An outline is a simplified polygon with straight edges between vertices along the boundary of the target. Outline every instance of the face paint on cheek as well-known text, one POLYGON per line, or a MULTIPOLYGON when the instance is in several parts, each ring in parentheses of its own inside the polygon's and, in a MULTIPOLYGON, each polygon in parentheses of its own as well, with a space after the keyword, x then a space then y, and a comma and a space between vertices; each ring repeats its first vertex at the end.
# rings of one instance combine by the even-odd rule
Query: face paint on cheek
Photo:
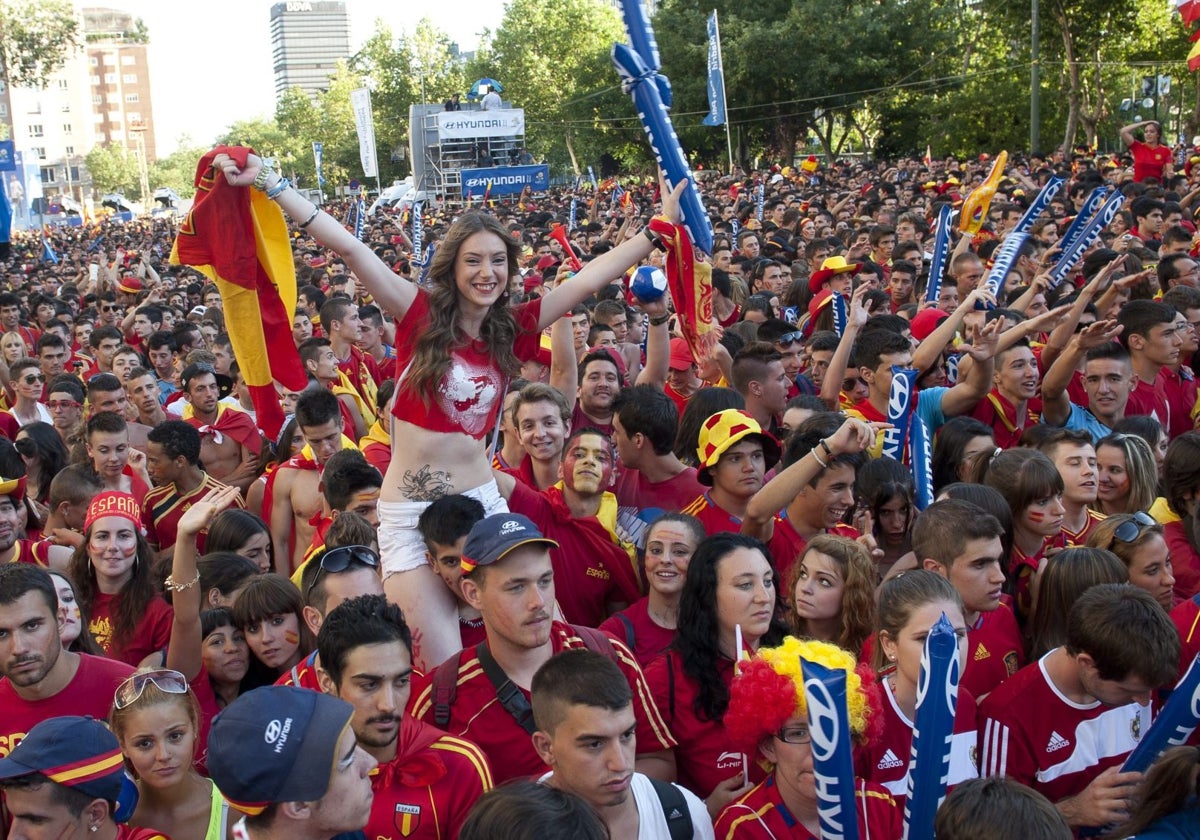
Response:
POLYGON ((286 643, 291 644, 299 644, 299 633, 290 630, 285 632, 284 637, 286 643))
POLYGON ((1045 519, 1045 514, 1037 511, 1029 510, 1031 511, 1027 511, 1027 516, 1030 521, 1034 523, 1042 523, 1045 519))

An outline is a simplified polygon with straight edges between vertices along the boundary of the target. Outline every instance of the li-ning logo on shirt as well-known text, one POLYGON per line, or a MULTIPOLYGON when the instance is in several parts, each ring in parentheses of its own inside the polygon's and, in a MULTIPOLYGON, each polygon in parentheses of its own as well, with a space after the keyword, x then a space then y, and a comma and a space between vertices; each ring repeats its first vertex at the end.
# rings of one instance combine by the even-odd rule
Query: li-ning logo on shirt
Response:
POLYGON ((888 749, 876 767, 881 770, 897 768, 903 766, 903 762, 897 757, 891 749, 888 749))
POLYGON ((1046 747, 1046 752, 1054 752, 1066 748, 1070 746, 1070 741, 1059 734, 1055 731, 1052 731, 1049 741, 1046 747))

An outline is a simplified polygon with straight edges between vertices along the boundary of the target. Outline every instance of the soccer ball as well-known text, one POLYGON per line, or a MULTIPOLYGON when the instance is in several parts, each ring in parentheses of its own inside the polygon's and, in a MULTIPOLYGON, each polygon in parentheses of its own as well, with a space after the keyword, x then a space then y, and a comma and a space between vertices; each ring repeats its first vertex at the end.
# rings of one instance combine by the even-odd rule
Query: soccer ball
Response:
POLYGON ((631 293, 640 300, 650 302, 660 299, 667 289, 667 279, 662 270, 652 266, 642 266, 635 271, 630 286, 631 293))

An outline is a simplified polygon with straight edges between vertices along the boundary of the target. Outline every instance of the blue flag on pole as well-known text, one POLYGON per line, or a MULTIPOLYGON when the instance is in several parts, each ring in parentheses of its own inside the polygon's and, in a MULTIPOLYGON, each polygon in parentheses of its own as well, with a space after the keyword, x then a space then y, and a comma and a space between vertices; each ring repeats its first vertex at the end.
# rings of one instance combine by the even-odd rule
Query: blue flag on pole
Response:
POLYGON ((707 22, 708 46, 708 66, 707 87, 710 112, 703 120, 703 125, 716 126, 724 125, 726 121, 726 106, 723 73, 723 65, 720 46, 717 11, 713 10, 707 22))
POLYGON ((10 235, 12 214, 4 183, 4 179, 0 177, 0 259, 6 259, 10 251, 10 235))
POLYGON ((59 263, 59 259, 44 234, 43 233, 42 238, 43 249, 42 254, 42 260, 56 265, 59 263))
POLYGON ((315 164, 316 175, 319 189, 325 185, 325 179, 323 175, 323 143, 319 142, 313 142, 312 146, 315 164))

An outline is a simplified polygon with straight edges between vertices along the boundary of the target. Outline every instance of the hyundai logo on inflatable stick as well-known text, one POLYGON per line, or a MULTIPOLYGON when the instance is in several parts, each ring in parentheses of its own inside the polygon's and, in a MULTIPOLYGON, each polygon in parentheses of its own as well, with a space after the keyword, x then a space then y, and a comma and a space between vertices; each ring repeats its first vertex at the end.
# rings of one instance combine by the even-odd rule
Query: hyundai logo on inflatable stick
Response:
POLYGON ((712 254, 713 234, 710 220, 704 209, 699 192, 691 178, 691 172, 668 113, 672 100, 669 80, 659 73, 660 65, 658 48, 641 0, 621 0, 622 15, 630 45, 613 44, 612 59, 622 80, 622 89, 631 96, 658 163, 665 175, 668 190, 687 178, 689 185, 680 199, 683 222, 694 244, 706 254, 712 254))
POLYGON ((954 212, 951 204, 942 204, 936 221, 934 242, 930 266, 927 289, 925 299, 930 302, 937 302, 940 295, 943 276, 950 250, 950 230, 954 212))
POLYGON ((960 679, 959 638, 944 612, 931 629, 926 639, 921 662, 905 809, 905 840, 925 840, 933 837, 934 817, 945 796, 950 770, 951 748, 960 679))
POLYGON ((832 669, 801 658, 801 667, 804 678, 804 692, 806 701, 817 795, 821 840, 858 840, 854 774, 846 690, 846 670, 832 669))

